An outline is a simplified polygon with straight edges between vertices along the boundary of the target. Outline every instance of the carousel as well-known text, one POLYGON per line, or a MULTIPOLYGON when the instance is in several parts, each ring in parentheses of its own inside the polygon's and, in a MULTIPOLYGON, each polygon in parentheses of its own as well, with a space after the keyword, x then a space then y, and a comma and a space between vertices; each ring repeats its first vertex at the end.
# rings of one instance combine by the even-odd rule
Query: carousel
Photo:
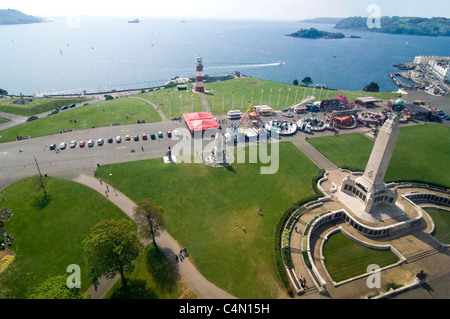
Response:
POLYGON ((280 136, 287 136, 294 135, 297 131, 298 128, 296 124, 286 121, 273 120, 268 122, 265 125, 266 130, 269 132, 275 132, 280 136))

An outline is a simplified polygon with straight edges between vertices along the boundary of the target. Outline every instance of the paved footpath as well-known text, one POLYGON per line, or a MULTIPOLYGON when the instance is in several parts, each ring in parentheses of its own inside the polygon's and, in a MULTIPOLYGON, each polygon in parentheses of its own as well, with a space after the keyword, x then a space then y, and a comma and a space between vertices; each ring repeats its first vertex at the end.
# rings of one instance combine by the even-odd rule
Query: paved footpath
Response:
MULTIPOLYGON (((199 298, 206 299, 235 299, 235 297, 224 291, 205 279, 190 261, 188 256, 183 261, 175 262, 175 256, 182 247, 165 231, 156 238, 157 246, 165 253, 167 258, 174 266, 180 275, 199 298)), ((73 181, 86 185, 104 195, 107 184, 109 189, 108 195, 108 199, 117 206, 127 215, 133 219, 133 209, 136 205, 133 201, 123 194, 104 182, 92 176, 81 174, 73 181)), ((91 299, 101 299, 119 278, 118 274, 114 279, 109 280, 102 277, 97 284, 90 287, 86 293, 91 295, 91 299)))

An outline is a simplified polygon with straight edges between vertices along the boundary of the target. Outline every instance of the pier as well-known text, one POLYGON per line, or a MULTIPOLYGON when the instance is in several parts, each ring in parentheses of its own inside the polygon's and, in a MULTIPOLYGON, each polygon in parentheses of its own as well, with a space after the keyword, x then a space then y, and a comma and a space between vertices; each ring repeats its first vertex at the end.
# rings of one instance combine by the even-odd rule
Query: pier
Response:
POLYGON ((398 77, 401 76, 400 74, 396 73, 389 73, 390 78, 394 81, 396 85, 402 88, 407 89, 415 89, 416 87, 417 86, 408 85, 403 83, 398 77))

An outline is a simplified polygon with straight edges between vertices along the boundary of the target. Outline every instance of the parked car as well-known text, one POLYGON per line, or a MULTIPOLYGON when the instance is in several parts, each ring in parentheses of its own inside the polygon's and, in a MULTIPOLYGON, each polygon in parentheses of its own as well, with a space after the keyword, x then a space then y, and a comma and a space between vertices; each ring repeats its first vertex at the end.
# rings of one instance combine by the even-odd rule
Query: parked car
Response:
POLYGON ((99 138, 97 141, 97 143, 100 147, 101 146, 104 144, 104 139, 103 138, 99 138))
POLYGON ((85 145, 85 141, 80 141, 79 144, 80 148, 83 148, 85 145))
POLYGON ((150 133, 151 139, 155 140, 154 139, 156 138, 155 133, 152 132, 150 133))
POLYGON ((443 119, 446 120, 450 120, 450 115, 447 115, 443 116, 443 119))
POLYGON ((70 148, 75 148, 76 146, 76 142, 77 141, 73 140, 69 143, 70 148))
POLYGON ((147 140, 147 134, 145 133, 142 134, 142 139, 145 140, 147 140))
POLYGON ((126 135, 125 138, 126 141, 130 141, 131 137, 130 139, 130 135, 126 135))
POLYGON ((108 143, 111 143, 109 144, 113 143, 113 139, 111 136, 109 139, 108 137, 108 141, 107 139, 108 143))
POLYGON ((171 131, 167 131, 167 135, 170 139, 172 135, 172 132, 171 131))
POLYGON ((65 149, 67 145, 66 142, 61 142, 63 143, 60 143, 59 147, 62 151, 63 150, 65 149))
POLYGON ((94 141, 93 140, 89 140, 87 144, 88 144, 88 147, 93 147, 94 145, 94 141))
POLYGON ((55 150, 56 146, 56 144, 51 144, 49 147, 50 150, 55 150))
POLYGON ((72 108, 76 106, 75 104, 72 104, 68 107, 71 108, 72 108))
POLYGON ((134 141, 139 141, 139 135, 135 135, 134 137, 134 141))
POLYGON ((158 136, 159 138, 163 138, 163 133, 160 131, 158 131, 158 136))
POLYGON ((121 143, 122 140, 121 136, 117 136, 116 138, 116 142, 119 143, 121 143))
POLYGON ((178 135, 180 135, 178 130, 174 130, 173 132, 173 136, 178 137, 180 136, 178 135))
POLYGON ((67 105, 62 107, 61 106, 61 110, 65 110, 69 108, 67 105))

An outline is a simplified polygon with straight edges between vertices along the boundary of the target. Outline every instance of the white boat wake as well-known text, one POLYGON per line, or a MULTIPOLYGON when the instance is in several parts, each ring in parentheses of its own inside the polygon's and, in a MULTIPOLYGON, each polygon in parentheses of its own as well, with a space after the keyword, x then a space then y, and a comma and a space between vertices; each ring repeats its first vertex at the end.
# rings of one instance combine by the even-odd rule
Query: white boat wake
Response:
POLYGON ((209 69, 233 69, 252 68, 260 68, 265 67, 278 66, 286 63, 282 62, 284 61, 279 61, 274 63, 256 64, 245 64, 231 65, 213 66, 208 66, 209 69))

